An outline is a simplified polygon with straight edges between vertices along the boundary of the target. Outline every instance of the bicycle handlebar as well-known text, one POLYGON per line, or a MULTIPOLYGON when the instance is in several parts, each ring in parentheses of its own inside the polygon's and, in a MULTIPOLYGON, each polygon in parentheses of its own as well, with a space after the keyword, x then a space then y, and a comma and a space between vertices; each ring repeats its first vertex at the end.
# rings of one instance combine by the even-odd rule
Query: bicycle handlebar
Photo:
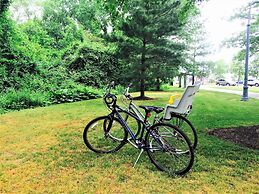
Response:
MULTIPOLYGON (((111 83, 107 85, 105 95, 104 93, 103 99, 108 108, 110 108, 110 110, 113 105, 116 105, 117 97, 113 94, 111 94, 111 89, 115 86, 115 82, 113 80, 111 83)), ((132 85, 132 83, 131 83, 125 88, 125 92, 123 94, 127 99, 132 101, 133 99, 131 95, 129 93, 129 89, 132 85)))

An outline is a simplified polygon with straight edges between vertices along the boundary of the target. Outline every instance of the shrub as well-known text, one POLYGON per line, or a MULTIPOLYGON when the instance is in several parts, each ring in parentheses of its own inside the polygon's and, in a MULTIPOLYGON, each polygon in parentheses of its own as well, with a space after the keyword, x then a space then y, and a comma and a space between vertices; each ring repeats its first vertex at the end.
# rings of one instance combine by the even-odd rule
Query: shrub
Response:
POLYGON ((48 99, 49 99, 49 95, 46 93, 31 91, 27 89, 22 89, 18 91, 16 91, 13 89, 12 89, 3 94, 1 94, 0 101, 0 109, 7 111, 8 110, 17 110, 39 106, 44 106, 47 104, 49 104, 48 99))
POLYGON ((84 100, 93 99, 97 98, 102 97, 102 90, 93 88, 92 87, 88 87, 81 85, 71 84, 63 88, 56 90, 52 90, 51 93, 51 97, 50 99, 52 103, 57 103, 72 102, 84 100))

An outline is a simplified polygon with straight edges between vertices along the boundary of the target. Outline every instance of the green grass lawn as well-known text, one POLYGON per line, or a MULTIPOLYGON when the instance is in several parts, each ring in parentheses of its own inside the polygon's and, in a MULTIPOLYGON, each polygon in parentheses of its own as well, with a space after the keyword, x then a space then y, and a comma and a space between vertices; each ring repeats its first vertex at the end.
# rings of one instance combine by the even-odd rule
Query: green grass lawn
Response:
MULTIPOLYGON (((144 154, 135 168, 132 167, 139 152, 128 144, 115 154, 99 155, 92 152, 85 147, 82 137, 84 127, 93 118, 103 115, 108 112, 101 99, 85 101, 74 103, 57 105, 41 108, 11 112, 0 116, 0 193, 197 193, 257 193, 259 189, 259 151, 250 149, 207 135, 208 130, 217 128, 235 126, 243 126, 259 124, 259 100, 250 99, 246 102, 240 102, 240 96, 215 92, 201 91, 195 97, 192 113, 189 118, 197 129, 199 137, 199 142, 196 153, 195 163, 191 172, 183 177, 171 177, 164 173, 157 170, 144 154)), ((173 92, 147 92, 147 96, 155 98, 151 101, 138 101, 137 104, 164 105, 173 92)))

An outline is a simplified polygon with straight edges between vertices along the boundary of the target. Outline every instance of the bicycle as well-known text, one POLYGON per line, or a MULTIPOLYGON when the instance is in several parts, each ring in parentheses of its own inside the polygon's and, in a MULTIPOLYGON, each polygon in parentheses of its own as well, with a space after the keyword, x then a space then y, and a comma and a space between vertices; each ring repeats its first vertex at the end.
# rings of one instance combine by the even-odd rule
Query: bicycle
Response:
MULTIPOLYGON (((157 115, 165 110, 164 109, 163 107, 158 107, 156 108, 160 111, 156 113, 154 117, 153 124, 162 122, 163 123, 168 123, 176 126, 182 130, 188 137, 194 150, 196 149, 198 142, 198 138, 197 133, 194 127, 191 122, 187 119, 187 114, 183 114, 185 115, 174 113, 172 112, 169 119, 164 118, 164 116, 160 117, 157 115)), ((144 118, 144 116, 133 102, 133 98, 132 97, 129 93, 129 91, 131 84, 129 84, 125 89, 125 93, 124 91, 123 95, 129 102, 127 109, 140 119, 143 120, 144 118)), ((140 130, 140 125, 141 124, 137 123, 137 130, 136 134, 138 134, 140 130)), ((127 114, 125 117, 126 122, 127 121, 129 117, 127 114)))
POLYGON ((191 169, 194 161, 194 152, 191 146, 190 140, 188 138, 179 128, 170 124, 162 123, 151 124, 147 121, 150 113, 158 111, 156 107, 148 106, 139 106, 145 110, 144 120, 140 119, 132 113, 116 105, 117 99, 116 95, 110 93, 110 88, 114 85, 110 83, 108 91, 104 96, 104 100, 107 106, 111 109, 111 113, 106 116, 102 116, 94 119, 87 124, 83 133, 84 144, 91 150, 97 153, 113 153, 119 150, 128 142, 136 148, 140 149, 140 153, 135 163, 136 164, 143 151, 146 151, 151 161, 159 170, 168 172, 169 174, 178 175, 183 175, 191 169), (140 122, 142 126, 141 130, 137 136, 132 131, 130 127, 122 117, 120 112, 122 112, 130 116, 140 122), (129 141, 128 134, 131 138, 132 142, 129 141))

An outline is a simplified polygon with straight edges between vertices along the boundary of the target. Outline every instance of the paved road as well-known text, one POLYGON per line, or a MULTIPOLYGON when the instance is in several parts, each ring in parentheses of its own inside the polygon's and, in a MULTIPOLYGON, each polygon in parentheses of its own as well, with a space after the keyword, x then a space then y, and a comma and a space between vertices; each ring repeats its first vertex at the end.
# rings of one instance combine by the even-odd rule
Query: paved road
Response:
MULTIPOLYGON (((243 94, 243 91, 240 91, 230 90, 218 88, 219 89, 215 88, 210 88, 210 87, 205 85, 201 85, 200 89, 204 90, 213 91, 227 93, 240 95, 241 98, 243 94)), ((259 93, 249 92, 248 94, 249 98, 252 98, 259 99, 259 93)))

